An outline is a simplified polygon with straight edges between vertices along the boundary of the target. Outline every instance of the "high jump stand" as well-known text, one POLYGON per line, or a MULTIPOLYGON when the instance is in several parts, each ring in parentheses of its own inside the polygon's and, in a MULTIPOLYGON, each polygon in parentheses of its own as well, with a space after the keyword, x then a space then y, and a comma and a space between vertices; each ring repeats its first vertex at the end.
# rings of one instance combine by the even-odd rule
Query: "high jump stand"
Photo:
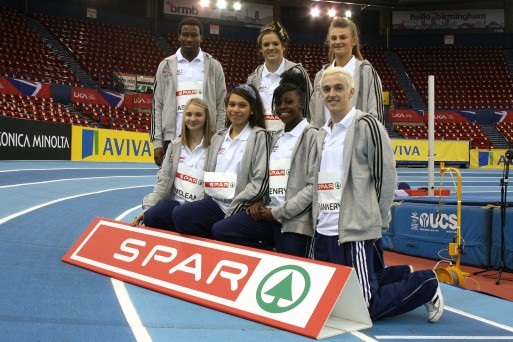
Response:
POLYGON ((441 162, 440 165, 440 174, 443 178, 447 171, 456 173, 458 180, 456 187, 457 193, 457 219, 456 236, 454 242, 449 243, 448 248, 448 254, 452 257, 456 257, 455 265, 450 262, 450 266, 445 268, 439 267, 435 267, 435 272, 439 281, 443 283, 458 285, 463 286, 466 278, 470 276, 471 273, 463 272, 460 268, 461 255, 463 251, 463 247, 461 243, 462 238, 461 235, 461 202, 462 198, 461 194, 462 182, 461 175, 458 169, 455 168, 445 167, 445 163, 441 162))

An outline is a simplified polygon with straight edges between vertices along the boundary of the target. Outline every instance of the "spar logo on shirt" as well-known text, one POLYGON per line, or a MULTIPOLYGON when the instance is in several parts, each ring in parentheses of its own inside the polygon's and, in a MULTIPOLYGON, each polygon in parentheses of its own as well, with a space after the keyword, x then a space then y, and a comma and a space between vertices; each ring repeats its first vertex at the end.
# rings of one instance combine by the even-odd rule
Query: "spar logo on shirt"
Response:
POLYGON ((185 162, 187 158, 183 156, 180 156, 179 159, 178 163, 179 162, 180 163, 184 163, 185 162))
POLYGON ((339 182, 330 182, 328 183, 319 183, 318 186, 318 190, 322 191, 323 190, 329 190, 340 189, 341 187, 341 183, 339 182))
POLYGON ((273 121, 278 120, 279 122, 280 118, 276 115, 271 114, 269 115, 265 115, 265 120, 268 120, 273 121))
POLYGON ((290 170, 288 169, 279 169, 275 170, 270 170, 269 172, 269 176, 283 176, 288 175, 290 170))
POLYGON ((180 96, 193 95, 202 94, 202 92, 201 90, 191 89, 185 89, 187 90, 182 90, 176 91, 176 96, 180 96))
POLYGON ((205 182, 205 187, 214 188, 224 188, 226 189, 231 188, 235 188, 235 183, 233 182, 205 182))
POLYGON ((177 172, 175 177, 178 179, 191 183, 201 185, 203 184, 203 181, 191 176, 177 172))
POLYGON ((218 153, 218 155, 223 155, 225 151, 225 148, 223 147, 221 147, 218 153))

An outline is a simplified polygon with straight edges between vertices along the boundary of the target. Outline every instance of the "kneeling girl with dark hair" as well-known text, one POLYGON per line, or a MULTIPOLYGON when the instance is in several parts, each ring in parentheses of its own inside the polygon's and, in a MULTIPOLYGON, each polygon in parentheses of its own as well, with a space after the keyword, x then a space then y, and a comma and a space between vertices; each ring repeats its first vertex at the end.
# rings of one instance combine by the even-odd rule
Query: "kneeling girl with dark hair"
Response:
POLYGON ((212 226, 224 218, 242 211, 263 197, 267 188, 268 178, 268 159, 270 138, 265 128, 263 107, 257 91, 251 85, 243 84, 233 89, 226 100, 227 116, 230 124, 229 128, 215 134, 212 139, 212 143, 206 156, 204 185, 205 189, 205 199, 189 203, 176 208, 173 213, 173 220, 178 232, 208 238, 212 238, 212 226))
POLYGON ((285 125, 283 130, 278 131, 272 138, 272 148, 269 161, 269 183, 266 199, 262 199, 247 208, 245 212, 240 212, 225 219, 215 224, 213 228, 214 239, 256 247, 271 249, 269 242, 274 240, 276 251, 284 253, 303 257, 307 256, 311 238, 314 234, 312 221, 311 210, 314 169, 316 158, 315 144, 317 133, 317 129, 310 125, 303 115, 303 111, 305 104, 305 98, 310 96, 306 86, 308 82, 301 72, 296 71, 292 68, 283 73, 281 83, 275 90, 273 94, 273 111, 285 125))

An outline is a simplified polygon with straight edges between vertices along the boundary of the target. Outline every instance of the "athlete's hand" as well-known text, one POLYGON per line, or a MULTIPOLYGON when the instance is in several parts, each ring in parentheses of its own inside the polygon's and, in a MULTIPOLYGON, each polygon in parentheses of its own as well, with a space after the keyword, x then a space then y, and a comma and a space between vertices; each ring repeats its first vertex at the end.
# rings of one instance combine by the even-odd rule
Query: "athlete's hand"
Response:
POLYGON ((165 153, 163 148, 161 147, 154 149, 154 160, 156 165, 160 167, 162 164, 164 157, 165 153))
POLYGON ((276 219, 273 217, 271 208, 269 208, 261 207, 259 210, 259 215, 261 219, 267 221, 272 221, 276 219))
POLYGON ((143 221, 144 216, 144 212, 142 213, 141 213, 134 218, 131 224, 132 227, 134 227, 143 221))
POLYGON ((254 220, 258 221, 261 219, 260 216, 259 211, 263 206, 263 202, 264 201, 260 200, 250 205, 247 209, 246 207, 246 211, 254 220))

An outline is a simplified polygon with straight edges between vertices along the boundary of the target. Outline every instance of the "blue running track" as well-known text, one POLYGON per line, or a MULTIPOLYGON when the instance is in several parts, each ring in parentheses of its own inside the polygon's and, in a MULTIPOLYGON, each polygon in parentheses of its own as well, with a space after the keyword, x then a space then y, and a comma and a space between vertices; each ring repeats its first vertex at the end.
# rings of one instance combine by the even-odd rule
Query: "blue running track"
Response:
MULTIPOLYGON (((129 163, 101 163, 34 161, 1 161, 0 166, 0 336, 0 341, 205 341, 306 341, 310 339, 216 311, 126 283, 62 262, 61 258, 96 216, 129 222, 139 212, 142 198, 153 189, 157 170, 153 164, 129 163)), ((329 341, 434 340, 513 340, 513 303, 505 300, 447 285, 442 285, 447 310, 437 324, 428 323, 426 310, 422 307, 398 317, 376 322, 372 328, 360 332, 332 337, 329 341)), ((500 200, 500 171, 462 170, 464 195, 500 200)), ((404 169, 398 169, 399 181, 406 181, 414 188, 427 185, 427 171, 423 169, 404 169)), ((450 180, 445 178, 444 187, 452 187, 450 180)), ((513 189, 507 193, 513 199, 513 189)))

